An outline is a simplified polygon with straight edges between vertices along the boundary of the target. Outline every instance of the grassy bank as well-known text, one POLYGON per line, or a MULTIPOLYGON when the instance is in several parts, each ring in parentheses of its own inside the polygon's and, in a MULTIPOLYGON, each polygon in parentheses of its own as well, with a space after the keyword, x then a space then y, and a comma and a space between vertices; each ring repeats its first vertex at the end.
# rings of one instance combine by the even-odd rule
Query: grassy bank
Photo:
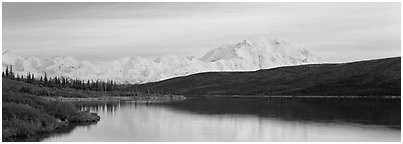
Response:
POLYGON ((52 101, 44 99, 41 94, 47 88, 42 88, 16 81, 5 79, 3 79, 2 109, 2 141, 20 141, 26 138, 38 135, 52 132, 58 129, 69 125, 87 122, 95 122, 99 120, 99 116, 98 115, 86 112, 80 112, 72 103, 52 101))

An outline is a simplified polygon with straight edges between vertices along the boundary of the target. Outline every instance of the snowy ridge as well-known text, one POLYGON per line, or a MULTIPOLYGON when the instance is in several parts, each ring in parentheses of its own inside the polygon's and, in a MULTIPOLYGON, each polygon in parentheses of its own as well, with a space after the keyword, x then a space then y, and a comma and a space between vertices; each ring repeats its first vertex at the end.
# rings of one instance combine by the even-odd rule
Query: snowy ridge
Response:
POLYGON ((287 66, 303 64, 322 63, 321 59, 313 55, 308 51, 304 49, 300 49, 286 42, 275 39, 274 40, 261 37, 248 39, 234 45, 226 45, 210 51, 200 58, 192 57, 184 57, 172 55, 161 56, 154 58, 128 57, 108 62, 98 63, 94 63, 87 61, 83 61, 70 57, 62 57, 38 58, 34 57, 24 58, 14 55, 9 52, 3 53, 2 63, 3 71, 7 65, 13 65, 13 69, 15 73, 24 75, 28 72, 34 73, 37 76, 43 76, 45 72, 50 76, 59 76, 82 79, 83 80, 115 80, 124 83, 143 83, 157 81, 179 76, 184 76, 196 73, 214 71, 252 71, 260 69, 267 69, 282 66, 287 66))

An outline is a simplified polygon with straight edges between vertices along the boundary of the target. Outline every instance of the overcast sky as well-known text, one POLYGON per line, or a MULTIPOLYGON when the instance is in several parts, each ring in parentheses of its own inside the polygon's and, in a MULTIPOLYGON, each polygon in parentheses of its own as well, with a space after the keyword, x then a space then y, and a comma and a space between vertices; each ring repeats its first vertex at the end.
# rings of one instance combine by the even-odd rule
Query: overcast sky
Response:
POLYGON ((93 61, 103 61, 132 56, 150 57, 169 54, 200 57, 208 51, 225 44, 234 44, 250 37, 257 36, 263 36, 280 39, 306 49, 328 62, 341 62, 395 56, 400 56, 401 47, 400 34, 401 29, 400 16, 400 3, 3 3, 2 11, 3 29, 3 51, 10 50, 16 55, 25 56, 70 56, 80 59, 87 59, 93 61))

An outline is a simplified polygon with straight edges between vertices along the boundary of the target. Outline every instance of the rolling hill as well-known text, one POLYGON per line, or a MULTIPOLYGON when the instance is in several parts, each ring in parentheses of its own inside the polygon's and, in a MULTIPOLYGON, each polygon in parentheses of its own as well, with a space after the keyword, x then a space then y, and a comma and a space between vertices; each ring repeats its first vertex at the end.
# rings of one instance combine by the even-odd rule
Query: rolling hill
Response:
POLYGON ((152 83, 137 85, 136 88, 145 91, 149 91, 165 93, 188 95, 288 95, 311 96, 401 96, 401 57, 388 58, 337 64, 313 64, 293 66, 281 67, 250 72, 212 72, 200 73, 187 76, 174 78, 152 83))

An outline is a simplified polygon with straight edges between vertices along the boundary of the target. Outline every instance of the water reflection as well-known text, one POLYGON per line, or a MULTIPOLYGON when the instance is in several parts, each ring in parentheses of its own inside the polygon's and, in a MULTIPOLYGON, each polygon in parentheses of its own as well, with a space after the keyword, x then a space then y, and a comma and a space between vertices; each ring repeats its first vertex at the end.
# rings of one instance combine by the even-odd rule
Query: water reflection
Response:
POLYGON ((301 120, 325 122, 343 122, 379 125, 384 125, 389 127, 400 128, 401 122, 401 118, 400 99, 337 99, 315 98, 281 98, 259 99, 233 98, 220 98, 204 97, 202 98, 191 98, 181 102, 164 103, 165 105, 176 109, 201 114, 245 114, 266 117, 280 118, 286 120, 301 120))
POLYGON ((54 135, 42 141, 400 141, 400 129, 392 129, 387 127, 400 125, 400 103, 392 102, 376 102, 360 101, 339 105, 335 102, 295 100, 291 101, 277 100, 236 99, 218 99, 202 98, 170 103, 130 102, 100 103, 92 105, 82 105, 81 109, 96 112, 101 116, 101 121, 89 127, 77 127, 71 133, 54 135), (396 103, 399 107, 398 115, 395 108, 396 103), (399 122, 396 122, 397 116, 389 116, 397 113, 399 122), (370 111, 359 114, 360 110, 370 111), (346 110, 350 114, 343 114, 346 110), (359 121, 361 123, 349 123, 359 121))

